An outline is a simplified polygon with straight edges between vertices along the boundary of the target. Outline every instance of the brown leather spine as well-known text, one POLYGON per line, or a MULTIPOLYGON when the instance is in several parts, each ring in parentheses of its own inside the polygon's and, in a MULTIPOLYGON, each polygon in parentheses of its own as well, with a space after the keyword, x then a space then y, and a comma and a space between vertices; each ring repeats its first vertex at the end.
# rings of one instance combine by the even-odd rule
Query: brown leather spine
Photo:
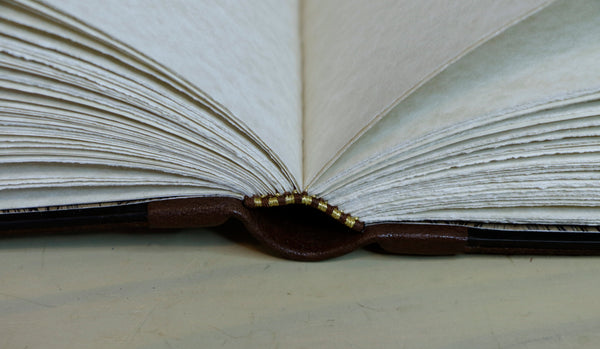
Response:
POLYGON ((309 207, 301 206, 286 206, 263 208, 247 208, 240 200, 227 198, 195 198, 193 199, 178 199, 152 202, 148 204, 148 224, 150 228, 182 228, 221 225, 231 218, 239 220, 254 237, 273 252, 286 258, 301 260, 322 260, 342 255, 369 244, 378 244, 386 251, 391 253, 425 255, 450 255, 464 252, 467 240, 467 231, 465 227, 422 224, 383 224, 367 226, 361 234, 352 230, 321 212, 309 207))
POLYGON ((69 210, 36 209, 0 215, 0 236, 17 236, 25 234, 42 234, 64 232, 99 231, 123 231, 157 229, 173 229, 216 226, 221 225, 231 218, 243 223, 247 231, 273 253, 289 259, 312 261, 336 257, 367 245, 376 244, 389 253, 420 255, 449 255, 461 253, 542 254, 585 255, 600 254, 600 234, 592 232, 581 232, 575 233, 498 231, 446 225, 422 224, 383 224, 367 225, 362 232, 354 231, 332 218, 327 214, 309 206, 296 205, 261 208, 247 208, 240 199, 217 197, 200 198, 170 199, 150 202, 107 207, 85 208, 69 210))
POLYGON ((245 210, 240 200, 229 198, 186 198, 184 199, 172 199, 149 202, 147 207, 148 226, 151 228, 157 228, 161 229, 203 227, 217 226, 224 224, 230 217, 244 216, 238 211, 245 210))
POLYGON ((392 253, 422 255, 450 255, 464 253, 468 239, 467 227, 457 226, 429 225, 425 224, 380 224, 366 227, 366 233, 373 234, 378 244, 386 251, 392 253))

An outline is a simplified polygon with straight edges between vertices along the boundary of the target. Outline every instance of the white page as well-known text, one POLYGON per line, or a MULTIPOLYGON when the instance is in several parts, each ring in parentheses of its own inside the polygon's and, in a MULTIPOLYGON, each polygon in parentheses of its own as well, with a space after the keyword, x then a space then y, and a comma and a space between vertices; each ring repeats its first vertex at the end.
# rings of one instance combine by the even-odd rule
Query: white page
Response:
MULTIPOLYGON (((442 140, 450 141, 449 134, 464 131, 466 138, 475 137, 473 130, 476 126, 500 120, 513 114, 527 114, 587 100, 595 100, 600 89, 600 71, 596 64, 600 49, 595 43, 600 31, 600 18, 596 14, 600 8, 596 1, 562 1, 549 7, 483 45, 440 74, 397 106, 347 150, 321 179, 334 176, 350 168, 364 167, 373 170, 373 162, 389 162, 390 152, 401 153, 418 146, 442 140), (361 161, 369 161, 368 165, 360 165, 361 161)), ((537 118, 521 117, 522 122, 539 122, 537 118)), ((565 113, 561 118, 568 119, 571 114, 565 113)))
POLYGON ((505 28, 533 13, 550 2, 543 0, 491 0, 468 2, 434 0, 428 1, 389 1, 331 0, 327 2, 308 0, 303 3, 304 90, 305 98, 304 182, 309 183, 352 141, 412 91, 461 56, 505 28))
POLYGON ((600 93, 599 45, 600 5, 596 0, 557 2, 481 46, 432 80, 404 101, 351 147, 330 170, 332 177, 325 183, 321 182, 328 174, 320 178, 314 189, 316 194, 367 222, 410 220, 465 220, 521 223, 598 224, 600 149, 599 107, 600 93))
MULTIPOLYGON (((187 165, 192 177, 208 170, 222 182, 224 178, 230 179, 239 192, 251 195, 258 192, 273 192, 282 187, 289 188, 293 181, 269 156, 267 148, 246 137, 241 129, 231 126, 217 110, 207 108, 195 98, 190 98, 190 85, 175 79, 160 66, 137 53, 93 30, 55 11, 36 3, 26 2, 33 10, 20 10, 7 2, 1 4, 0 45, 4 51, 0 55, 0 67, 9 69, 8 73, 0 72, 0 86, 19 91, 13 98, 26 103, 25 109, 18 112, 20 117, 31 111, 44 117, 35 120, 46 119, 49 113, 39 110, 39 103, 46 104, 51 100, 40 96, 55 96, 54 103, 61 99, 61 112, 55 116, 77 124, 90 116, 92 124, 108 119, 132 124, 143 133, 156 131, 163 136, 158 141, 150 137, 135 135, 124 136, 135 143, 142 141, 154 149, 157 145, 170 153, 167 163, 180 162, 191 155, 201 162, 187 165), (17 71, 48 77, 50 81, 22 74, 17 71), (79 103, 92 106, 96 111, 82 110, 79 103), (33 88, 38 91, 29 96, 27 92, 33 88), (228 173, 240 174, 235 178, 229 178, 228 173), (44 15, 35 17, 35 13, 44 15), (174 138, 176 143, 169 142, 174 138), (248 185, 255 187, 249 190, 248 185)), ((11 94, 3 91, 2 99, 11 94)), ((27 120, 20 125, 32 126, 27 120)), ((106 141, 111 145, 113 138, 109 137, 106 141)), ((5 100, 0 105, 5 107, 5 100)))
POLYGON ((299 30, 297 1, 221 1, 217 2, 182 0, 167 1, 161 0, 111 0, 96 2, 73 0, 46 0, 52 6, 73 16, 87 24, 130 46, 166 67, 179 77, 189 81, 229 114, 237 124, 242 124, 261 139, 287 167, 297 181, 301 181, 301 91, 299 30))

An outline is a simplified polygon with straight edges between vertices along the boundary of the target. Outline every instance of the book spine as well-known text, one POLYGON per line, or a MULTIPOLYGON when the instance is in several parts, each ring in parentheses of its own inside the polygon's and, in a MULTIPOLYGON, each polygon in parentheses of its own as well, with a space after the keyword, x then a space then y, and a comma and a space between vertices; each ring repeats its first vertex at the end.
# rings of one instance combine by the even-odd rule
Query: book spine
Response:
POLYGON ((173 229, 218 226, 233 218, 243 223, 246 230, 273 253, 289 259, 312 261, 327 259, 343 255, 363 246, 377 244, 387 253, 417 255, 451 255, 463 253, 572 255, 600 255, 600 234, 597 230, 563 231, 544 231, 498 230, 455 225, 390 223, 368 225, 358 232, 311 205, 271 206, 267 209, 246 207, 240 199, 220 197, 172 199, 105 207, 89 207, 76 209, 52 210, 46 208, 22 210, 0 215, 0 236, 15 236, 69 232, 147 232, 154 229, 173 229))
POLYGON ((251 208, 268 207, 272 207, 290 205, 303 205, 312 207, 326 214, 353 230, 360 232, 364 229, 365 225, 364 222, 353 216, 344 212, 336 206, 330 204, 325 200, 309 194, 305 192, 300 193, 296 191, 291 192, 279 193, 272 195, 268 195, 245 197, 243 202, 245 206, 251 208))

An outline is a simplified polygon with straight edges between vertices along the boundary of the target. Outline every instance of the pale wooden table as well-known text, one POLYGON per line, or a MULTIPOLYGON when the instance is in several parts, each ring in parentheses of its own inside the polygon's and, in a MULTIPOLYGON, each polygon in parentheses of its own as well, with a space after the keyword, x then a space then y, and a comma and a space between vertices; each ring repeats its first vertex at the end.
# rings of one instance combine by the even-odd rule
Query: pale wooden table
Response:
POLYGON ((447 258, 389 257, 362 250, 331 261, 316 263, 302 263, 283 260, 264 254, 252 242, 240 237, 227 237, 208 230, 192 230, 171 234, 129 235, 104 234, 0 240, 0 348, 253 348, 545 348, 596 348, 600 343, 600 258, 465 256, 447 258))

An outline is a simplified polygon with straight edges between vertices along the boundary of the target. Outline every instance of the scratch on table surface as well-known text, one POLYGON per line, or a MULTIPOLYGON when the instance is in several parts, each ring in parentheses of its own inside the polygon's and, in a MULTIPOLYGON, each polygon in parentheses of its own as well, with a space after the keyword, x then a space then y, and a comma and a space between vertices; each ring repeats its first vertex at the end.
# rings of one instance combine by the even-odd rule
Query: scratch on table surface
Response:
POLYGON ((376 312, 384 312, 385 310, 384 308, 378 307, 374 307, 363 304, 359 302, 356 302, 357 305, 362 308, 370 310, 376 312))
MULTIPOLYGON (((502 346, 499 339, 494 330, 492 325, 490 316, 489 312, 487 308, 484 308, 484 311, 487 324, 488 325, 491 338, 493 339, 496 344, 497 348, 500 349, 502 348, 502 346)), ((511 261, 512 263, 512 258, 511 261)))
POLYGON ((52 308, 56 306, 55 305, 47 304, 41 302, 26 298, 2 292, 0 292, 0 296, 4 296, 5 297, 20 300, 29 303, 41 306, 48 308, 52 308))
POLYGON ((225 336, 231 339, 238 339, 247 338, 255 335, 262 332, 266 333, 270 335, 272 340, 276 340, 277 335, 276 331, 275 331, 265 328, 250 329, 247 333, 238 335, 231 334, 224 330, 215 326, 210 325, 207 327, 209 327, 215 330, 225 336))
POLYGON ((41 251, 40 264, 40 269, 43 270, 44 270, 45 266, 45 258, 46 246, 44 245, 41 251))
POLYGON ((515 264, 513 259, 510 255, 506 255, 506 257, 511 263, 512 264, 514 265, 515 264))
POLYGON ((227 337, 234 339, 238 339, 250 336, 252 333, 250 332, 246 334, 240 335, 234 335, 229 333, 222 329, 215 326, 209 325, 209 327, 226 336, 227 337))
POLYGON ((157 307, 157 305, 155 305, 144 317, 139 323, 135 330, 130 339, 130 341, 133 341, 134 338, 141 333, 141 330, 144 325, 150 317, 157 307))

